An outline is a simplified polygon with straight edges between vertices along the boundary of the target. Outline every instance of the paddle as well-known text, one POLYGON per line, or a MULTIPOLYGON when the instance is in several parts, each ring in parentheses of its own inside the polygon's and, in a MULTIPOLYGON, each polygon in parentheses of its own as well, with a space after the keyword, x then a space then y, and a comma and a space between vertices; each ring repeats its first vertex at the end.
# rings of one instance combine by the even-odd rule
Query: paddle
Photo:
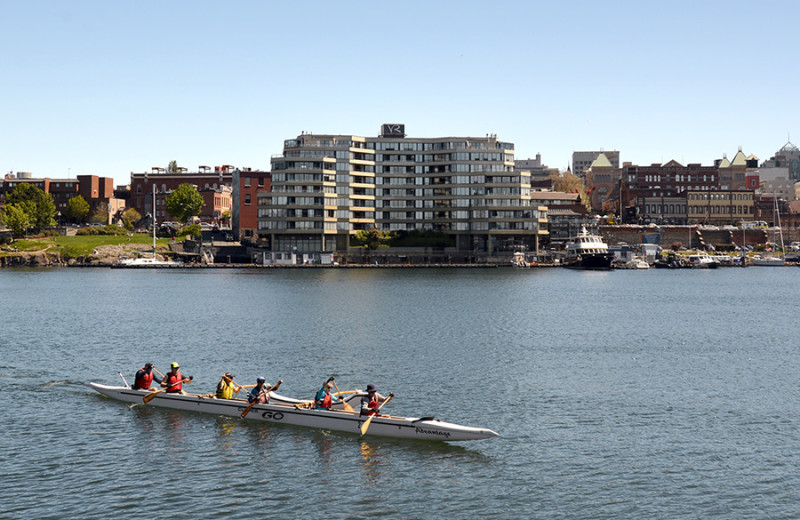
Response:
POLYGON ((284 380, 279 380, 276 384, 267 390, 262 390, 250 404, 244 410, 241 415, 242 418, 245 418, 250 411, 252 407, 256 404, 262 395, 266 393, 266 394, 277 389, 284 380))
MULTIPOLYGON (((373 418, 379 414, 371 415, 369 417, 360 428, 361 433, 362 437, 366 432, 373 418)), ((392 399, 393 395, 390 394, 386 400, 378 407, 378 413, 382 407, 392 399)))
POLYGON ((341 393, 338 387, 338 385, 335 381, 335 379, 334 378, 333 382, 339 395, 339 397, 342 402, 345 409, 346 410, 351 412, 355 412, 355 410, 341 397, 341 393))
POLYGON ((162 389, 158 390, 154 392, 151 392, 144 396, 143 401, 146 404, 153 400, 157 394, 161 393, 178 384, 183 383, 188 383, 193 380, 193 376, 189 376, 188 378, 184 378, 180 381, 173 383, 162 389))

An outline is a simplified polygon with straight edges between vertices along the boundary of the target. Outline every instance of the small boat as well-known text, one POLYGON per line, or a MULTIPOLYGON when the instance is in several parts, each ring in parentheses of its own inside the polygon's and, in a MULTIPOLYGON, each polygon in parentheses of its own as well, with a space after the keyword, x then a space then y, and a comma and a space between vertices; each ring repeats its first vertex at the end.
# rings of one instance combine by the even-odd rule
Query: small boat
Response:
POLYGON ((511 262, 512 267, 519 268, 531 268, 532 263, 527 261, 526 257, 524 252, 514 252, 511 262))
MULTIPOLYGON (((289 398, 270 392, 270 404, 255 404, 245 418, 256 420, 359 434, 361 426, 368 417, 360 415, 358 411, 354 412, 342 410, 320 410, 306 408, 302 405, 311 402, 289 398)), ((446 422, 430 417, 417 418, 382 415, 373 418, 366 435, 411 439, 445 441, 462 441, 488 439, 499 435, 490 429, 465 426, 446 422)), ((239 417, 249 405, 244 399, 220 399, 212 397, 161 392, 150 401, 149 405, 172 409, 201 412, 234 417, 239 417)), ((143 404, 143 398, 151 392, 132 389, 126 386, 110 386, 92 382, 88 386, 105 396, 125 402, 143 404)), ((360 399, 362 393, 354 393, 345 398, 346 401, 360 399)))
POLYGON ((720 266, 720 263, 711 256, 705 253, 700 253, 698 254, 689 255, 689 260, 693 268, 716 268, 720 266))
POLYGON ((566 249, 565 262, 566 267, 577 269, 596 270, 607 270, 611 269, 614 254, 608 250, 608 246, 599 235, 595 235, 588 233, 585 226, 582 226, 580 233, 569 242, 566 249))
MULTIPOLYGON (((153 230, 153 242, 152 257, 127 258, 118 261, 116 266, 121 267, 172 267, 183 266, 182 262, 167 260, 159 260, 156 256, 156 220, 154 215, 153 218, 152 224, 153 230)), ((156 204, 156 188, 154 183, 153 188, 153 207, 155 210, 156 204)))
POLYGON ((757 255, 750 258, 751 265, 758 266, 785 266, 785 258, 782 256, 757 255))
POLYGON ((628 263, 627 261, 626 267, 630 269, 649 269, 650 267, 649 263, 643 257, 639 256, 634 256, 628 263))

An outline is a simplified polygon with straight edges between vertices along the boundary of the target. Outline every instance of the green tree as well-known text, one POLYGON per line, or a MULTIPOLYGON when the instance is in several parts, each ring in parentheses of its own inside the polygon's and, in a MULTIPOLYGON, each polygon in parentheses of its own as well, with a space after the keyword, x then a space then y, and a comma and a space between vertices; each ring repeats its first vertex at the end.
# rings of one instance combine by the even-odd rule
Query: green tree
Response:
POLYGON ((52 196, 34 185, 30 183, 18 183, 12 191, 6 196, 6 204, 16 204, 25 203, 24 209, 27 212, 33 227, 40 230, 55 225, 56 207, 52 196))
POLYGON ((372 229, 368 230, 358 230, 351 241, 352 244, 357 246, 362 245, 372 250, 376 249, 386 242, 387 237, 385 233, 377 229, 372 229))
POLYGON ((125 226, 129 230, 133 229, 134 224, 142 218, 140 213, 134 208, 127 208, 122 214, 122 219, 125 226))
POLYGON ((109 210, 108 205, 104 202, 100 202, 97 206, 90 219, 92 223, 107 225, 109 220, 109 210))
POLYGON ((30 215, 25 211, 24 204, 6 204, 2 211, 0 214, 0 221, 7 227, 12 230, 13 234, 18 237, 23 236, 25 232, 32 224, 30 215))
POLYGON ((90 206, 86 200, 80 195, 69 199, 65 212, 65 216, 70 220, 76 223, 83 222, 85 218, 90 212, 90 206))
POLYGON ((178 168, 177 161, 173 160, 169 162, 167 167, 166 170, 167 173, 176 173, 178 172, 178 168))
POLYGON ((167 211, 177 220, 182 223, 186 223, 189 218, 199 215, 204 202, 203 198, 199 193, 195 186, 187 183, 183 183, 169 195, 166 198, 165 202, 167 211))

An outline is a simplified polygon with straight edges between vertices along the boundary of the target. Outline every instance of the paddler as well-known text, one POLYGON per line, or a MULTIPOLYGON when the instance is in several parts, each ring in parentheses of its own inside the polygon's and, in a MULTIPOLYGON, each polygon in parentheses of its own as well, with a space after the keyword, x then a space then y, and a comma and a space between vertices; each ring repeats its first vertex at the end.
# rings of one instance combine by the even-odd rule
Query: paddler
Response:
POLYGON ((159 385, 162 381, 160 377, 153 373, 153 364, 148 362, 144 366, 144 367, 136 372, 134 386, 131 388, 140 390, 155 391, 155 389, 150 387, 154 379, 159 385))
POLYGON ((170 364, 171 369, 170 372, 166 374, 161 382, 161 386, 166 387, 166 393, 183 393, 182 386, 183 383, 189 384, 192 378, 185 378, 179 371, 180 366, 176 361, 170 364))
POLYGON ((334 404, 341 402, 343 398, 332 395, 334 377, 330 377, 323 385, 321 389, 317 393, 315 399, 315 409, 321 409, 330 410, 334 404))
POLYGON ((234 391, 237 395, 243 387, 233 381, 234 377, 232 373, 228 372, 222 375, 221 379, 217 386, 215 397, 222 399, 232 399, 234 391))
POLYGON ((376 386, 373 384, 368 384, 366 390, 367 394, 362 397, 360 415, 379 415, 380 403, 386 401, 389 397, 393 397, 393 393, 390 393, 389 396, 383 396, 376 391, 376 386))
POLYGON ((276 390, 280 386, 283 381, 279 380, 277 384, 268 390, 264 387, 266 381, 264 377, 258 377, 256 385, 251 391, 248 397, 248 402, 253 403, 254 401, 258 404, 263 404, 268 403, 270 398, 269 391, 276 390))

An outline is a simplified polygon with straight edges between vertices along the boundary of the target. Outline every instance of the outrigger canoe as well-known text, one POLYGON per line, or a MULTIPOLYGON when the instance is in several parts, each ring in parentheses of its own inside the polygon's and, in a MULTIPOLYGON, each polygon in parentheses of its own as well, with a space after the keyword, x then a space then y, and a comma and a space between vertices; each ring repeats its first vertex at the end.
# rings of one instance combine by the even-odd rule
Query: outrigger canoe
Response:
MULTIPOLYGON (((309 402, 289 398, 272 393, 270 404, 255 404, 245 418, 269 422, 359 434, 361 426, 368 417, 344 410, 320 410, 304 408, 301 404, 309 402)), ((429 417, 417 418, 380 415, 373 418, 366 435, 411 439, 446 441, 482 440, 498 436, 492 429, 464 426, 446 422, 429 417)), ((167 408, 239 417, 248 405, 247 400, 235 399, 229 400, 210 397, 161 392, 155 396, 148 405, 167 408)), ((125 402, 142 404, 144 396, 151 392, 131 389, 125 386, 110 386, 91 382, 89 386, 105 396, 125 402)), ((359 394, 345 396, 345 400, 361 399, 359 394)))

